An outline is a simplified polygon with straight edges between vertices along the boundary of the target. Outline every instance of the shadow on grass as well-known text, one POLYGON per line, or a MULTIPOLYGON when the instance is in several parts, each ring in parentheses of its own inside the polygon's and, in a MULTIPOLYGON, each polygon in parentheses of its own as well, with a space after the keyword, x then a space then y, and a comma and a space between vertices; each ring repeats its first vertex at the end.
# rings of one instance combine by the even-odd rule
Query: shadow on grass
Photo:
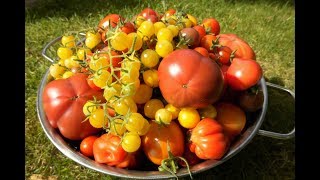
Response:
MULTIPOLYGON (((256 135, 248 145, 231 159, 212 169, 203 173, 194 175, 195 179, 263 179, 295 179, 295 139, 282 140, 256 135)), ((268 101, 269 103, 264 122, 260 129, 281 133, 287 133, 291 131, 295 125, 295 102, 291 95, 284 91, 272 88, 268 86, 268 101)), ((280 78, 277 82, 281 82, 280 78)))

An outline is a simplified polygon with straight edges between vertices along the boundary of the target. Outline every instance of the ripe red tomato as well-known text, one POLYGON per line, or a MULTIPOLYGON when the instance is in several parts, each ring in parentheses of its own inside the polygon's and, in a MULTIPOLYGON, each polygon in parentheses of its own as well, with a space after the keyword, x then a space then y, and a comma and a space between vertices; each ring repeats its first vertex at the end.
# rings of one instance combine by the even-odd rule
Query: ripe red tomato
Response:
POLYGON ((200 159, 217 159, 215 160, 222 158, 225 153, 227 150, 228 145, 228 141, 223 131, 223 128, 221 124, 220 124, 215 120, 211 118, 204 118, 189 132, 191 134, 189 147, 190 151, 195 153, 200 159))
POLYGON ((227 83, 232 89, 237 90, 245 90, 257 84, 261 78, 262 76, 262 69, 258 62, 254 60, 250 59, 234 58, 226 73, 226 77, 227 83))
POLYGON ((204 27, 200 25, 197 25, 192 27, 193 28, 199 33, 199 39, 201 40, 206 34, 205 28, 204 27))
POLYGON ((109 23, 112 28, 116 27, 120 20, 120 19, 124 19, 118 14, 109 14, 104 17, 104 18, 100 20, 98 26, 99 30, 105 31, 106 30, 109 28, 109 23))
POLYGON ((221 34, 217 37, 219 37, 219 43, 220 45, 229 47, 232 51, 236 50, 235 54, 234 54, 236 58, 253 59, 255 59, 255 53, 248 43, 236 35, 234 34, 221 34))
POLYGON ((205 27, 206 31, 215 35, 218 35, 220 32, 220 25, 218 21, 214 18, 205 18, 204 20, 203 18, 202 25, 205 27))
POLYGON ((145 8, 140 12, 139 16, 140 15, 146 19, 151 15, 156 16, 158 16, 158 13, 154 10, 151 8, 145 8))
POLYGON ((195 50, 189 49, 180 49, 174 51, 165 57, 161 62, 158 68, 159 87, 163 96, 166 101, 174 106, 179 108, 188 106, 198 108, 204 107, 217 101, 221 94, 223 87, 224 79, 221 71, 219 66, 209 58, 203 56, 195 50))
POLYGON ((216 105, 217 115, 216 119, 222 126, 227 136, 232 140, 235 136, 239 135, 244 128, 246 123, 246 117, 245 113, 241 108, 234 104, 225 102, 222 102, 216 105))
POLYGON ((130 32, 135 32, 135 28, 133 23, 129 21, 127 23, 126 21, 122 27, 120 27, 121 31, 126 33, 127 34, 132 33, 130 32))
POLYGON ((78 73, 66 79, 60 79, 54 80, 48 83, 45 87, 43 93, 43 105, 44 111, 50 124, 54 128, 58 128, 63 136, 71 140, 81 140, 86 137, 93 134, 98 132, 100 129, 93 128, 88 121, 83 122, 86 117, 82 110, 84 104, 89 100, 93 100, 94 95, 97 100, 101 100, 102 103, 104 99, 102 91, 97 91, 91 88, 90 87, 87 82, 87 75, 82 73, 78 73))
POLYGON ((203 47, 197 47, 193 49, 198 52, 202 55, 206 57, 209 57, 209 52, 203 47))
POLYGON ((151 162, 152 162, 157 165, 161 165, 161 161, 164 159, 168 158, 168 157, 167 141, 169 145, 171 152, 174 156, 182 156, 184 152, 184 136, 182 131, 180 127, 173 121, 171 121, 169 125, 163 126, 158 124, 154 121, 153 120, 150 124, 150 128, 146 135, 142 136, 142 147, 145 154, 151 162))
POLYGON ((209 51, 207 52, 214 53, 213 47, 214 43, 213 42, 218 38, 214 35, 210 34, 203 36, 200 42, 200 46, 203 47, 209 51))
POLYGON ((121 143, 121 138, 118 136, 114 135, 110 133, 107 133, 100 136, 100 137, 96 139, 93 145, 93 152, 94 158, 96 162, 106 164, 110 166, 116 166, 116 168, 119 164, 123 168, 125 164, 129 165, 131 163, 124 163, 131 159, 131 157, 127 157, 128 153, 123 149, 120 143, 121 143))
POLYGON ((224 64, 228 65, 226 64, 230 64, 230 59, 232 55, 232 51, 229 47, 225 46, 221 46, 223 47, 219 47, 218 50, 218 55, 219 55, 218 59, 220 63, 224 64))
POLYGON ((175 14, 176 12, 176 10, 172 8, 171 8, 167 10, 164 15, 166 17, 168 17, 175 14))
POLYGON ((93 136, 89 136, 83 139, 80 144, 80 152, 84 155, 88 157, 93 157, 93 145, 95 141, 98 137, 98 136, 91 135, 93 136))

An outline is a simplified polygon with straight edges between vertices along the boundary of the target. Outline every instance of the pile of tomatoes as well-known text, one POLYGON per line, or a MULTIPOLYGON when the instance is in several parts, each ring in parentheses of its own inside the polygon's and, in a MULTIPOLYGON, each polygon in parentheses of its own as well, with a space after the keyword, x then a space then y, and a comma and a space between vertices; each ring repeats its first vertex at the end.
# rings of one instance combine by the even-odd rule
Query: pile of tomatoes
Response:
POLYGON ((261 109, 263 101, 263 94, 258 84, 262 76, 262 69, 255 59, 255 53, 246 41, 234 34, 220 34, 220 24, 214 17, 206 18, 201 21, 190 14, 171 9, 163 13, 159 13, 150 8, 146 8, 131 19, 127 19, 118 14, 109 14, 99 21, 96 28, 84 30, 85 40, 77 44, 82 37, 80 30, 76 33, 64 34, 61 40, 61 45, 57 50, 58 61, 50 66, 49 71, 53 79, 45 87, 43 95, 43 105, 48 120, 52 126, 57 129, 66 140, 76 141, 80 153, 100 163, 121 168, 136 169, 143 169, 146 165, 164 170, 170 168, 174 173, 177 168, 193 165, 208 159, 221 159, 227 153, 230 146, 246 127, 248 113, 253 113, 261 109))

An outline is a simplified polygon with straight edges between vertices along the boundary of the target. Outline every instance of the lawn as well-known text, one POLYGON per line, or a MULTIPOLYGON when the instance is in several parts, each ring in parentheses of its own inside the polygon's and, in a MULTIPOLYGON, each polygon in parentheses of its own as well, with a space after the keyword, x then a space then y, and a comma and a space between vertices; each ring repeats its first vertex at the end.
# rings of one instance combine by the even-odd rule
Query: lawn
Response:
MULTIPOLYGON (((41 127, 37 117, 36 106, 37 90, 43 75, 51 64, 41 56, 41 52, 46 43, 68 31, 75 30, 75 31, 97 26, 99 20, 109 13, 116 13, 126 17, 131 17, 147 6, 161 12, 170 7, 184 11, 197 17, 198 21, 208 17, 215 17, 221 24, 221 33, 235 33, 247 41, 255 51, 257 61, 261 64, 266 80, 294 91, 295 83, 295 34, 294 30, 295 14, 294 2, 289 0, 198 0, 193 2, 186 0, 165 1, 166 7, 158 0, 142 0, 120 1, 101 0, 97 1, 83 0, 39 0, 31 7, 26 8, 25 15, 25 70, 26 76, 25 85, 26 89, 25 144, 25 172, 26 180, 37 175, 43 178, 70 179, 117 179, 97 172, 80 165, 67 158, 49 141, 41 127)), ((295 179, 295 139, 284 140, 274 139, 257 135, 241 152, 222 164, 210 170, 193 176, 197 179, 295 179)), ((294 101, 285 93, 269 88, 269 104, 267 114, 262 129, 285 133, 289 131, 294 127, 295 116, 294 101)))

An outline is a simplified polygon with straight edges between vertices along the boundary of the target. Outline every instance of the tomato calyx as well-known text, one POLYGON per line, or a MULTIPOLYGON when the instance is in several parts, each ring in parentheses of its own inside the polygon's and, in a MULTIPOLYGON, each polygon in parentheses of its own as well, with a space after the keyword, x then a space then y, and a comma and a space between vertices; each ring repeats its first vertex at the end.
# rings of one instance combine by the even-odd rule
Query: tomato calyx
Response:
POLYGON ((179 168, 178 164, 179 160, 184 162, 187 168, 190 178, 193 179, 192 174, 190 170, 190 168, 188 163, 186 159, 180 156, 174 156, 172 153, 170 149, 169 143, 167 140, 167 144, 168 158, 164 159, 161 161, 161 165, 158 168, 159 171, 161 172, 165 171, 171 173, 177 180, 178 178, 176 174, 179 168))

